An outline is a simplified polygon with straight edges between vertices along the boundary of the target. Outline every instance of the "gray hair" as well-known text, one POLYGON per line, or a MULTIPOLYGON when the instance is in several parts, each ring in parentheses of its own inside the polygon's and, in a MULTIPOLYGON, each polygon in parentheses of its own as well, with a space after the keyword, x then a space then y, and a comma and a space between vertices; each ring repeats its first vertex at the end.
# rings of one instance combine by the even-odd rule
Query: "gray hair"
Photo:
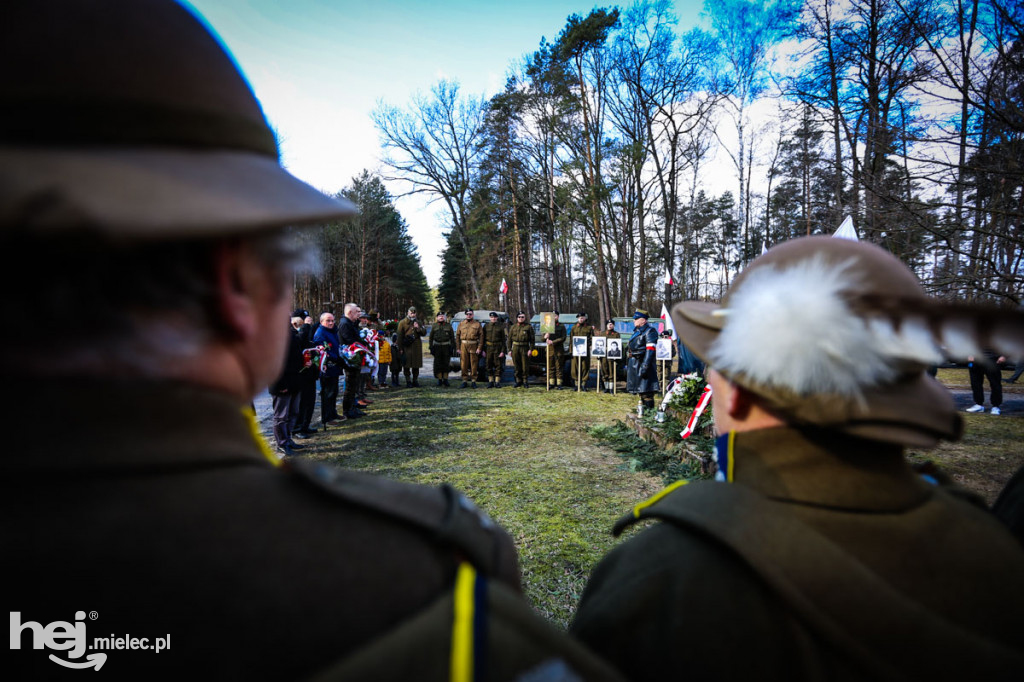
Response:
POLYGON ((63 234, 58 237, 14 232, 0 236, 0 286, 4 292, 0 321, 0 338, 6 371, 91 374, 116 371, 130 375, 156 375, 164 364, 195 355, 206 343, 230 339, 233 333, 225 324, 217 305, 216 254, 226 244, 244 245, 265 268, 283 296, 287 291, 296 268, 311 262, 309 250, 286 228, 242 236, 155 241, 126 241, 93 233, 63 234), (22 322, 26 306, 47 323, 65 327, 74 340, 49 357, 39 353, 35 340, 27 337, 22 322), (25 285, 15 273, 26 258, 45 258, 46 275, 33 281, 30 304, 11 295, 25 285))

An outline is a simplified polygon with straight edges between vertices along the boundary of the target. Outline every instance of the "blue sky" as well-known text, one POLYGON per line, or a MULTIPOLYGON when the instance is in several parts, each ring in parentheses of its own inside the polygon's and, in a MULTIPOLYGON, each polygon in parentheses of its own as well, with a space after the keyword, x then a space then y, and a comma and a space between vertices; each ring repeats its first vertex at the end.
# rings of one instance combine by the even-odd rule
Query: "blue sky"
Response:
MULTIPOLYGON (((458 80, 466 94, 493 95, 503 87, 510 64, 535 50, 543 35, 553 41, 571 13, 586 15, 595 4, 557 0, 475 1, 375 0, 189 0, 232 53, 249 80, 281 142, 283 163, 299 178, 331 194, 339 190, 364 168, 374 171, 379 167, 380 147, 369 115, 379 100, 404 107, 416 92, 427 92, 441 77, 458 80)), ((396 204, 407 220, 429 282, 436 286, 440 277, 440 253, 446 221, 439 204, 427 207, 419 196, 397 200, 396 204)), ((702 2, 675 0, 681 28, 694 25, 702 2)), ((398 194, 403 187, 394 184, 392 192, 398 194)))

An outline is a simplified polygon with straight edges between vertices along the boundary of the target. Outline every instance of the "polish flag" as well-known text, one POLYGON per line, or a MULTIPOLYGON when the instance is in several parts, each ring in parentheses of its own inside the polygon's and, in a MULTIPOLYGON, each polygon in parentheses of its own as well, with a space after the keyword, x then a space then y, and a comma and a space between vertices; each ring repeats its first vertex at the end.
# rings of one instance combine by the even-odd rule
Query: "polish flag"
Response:
POLYGON ((507 283, 505 279, 503 278, 502 282, 499 288, 499 293, 501 294, 505 294, 507 293, 509 288, 507 283))
POLYGON ((664 322, 664 329, 671 331, 672 339, 677 339, 676 331, 675 331, 671 316, 668 311, 665 305, 663 303, 661 314, 661 318, 664 322))
POLYGON ((666 272, 666 281, 667 285, 672 286, 676 284, 676 283, 669 269, 667 267, 666 272))
POLYGON ((709 383, 706 386, 698 403, 691 415, 684 430, 680 432, 681 438, 686 439, 694 432, 698 419, 705 410, 712 396, 712 389, 709 383))

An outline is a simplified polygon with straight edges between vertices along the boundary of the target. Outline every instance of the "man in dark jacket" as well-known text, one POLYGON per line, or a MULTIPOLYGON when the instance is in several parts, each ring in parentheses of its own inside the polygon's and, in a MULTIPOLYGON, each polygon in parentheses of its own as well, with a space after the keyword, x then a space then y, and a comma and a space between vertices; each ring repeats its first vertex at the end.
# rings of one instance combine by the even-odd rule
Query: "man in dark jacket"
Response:
POLYGON ((648 321, 649 314, 644 310, 638 310, 633 314, 635 329, 627 347, 628 356, 627 373, 627 392, 641 396, 639 414, 654 408, 654 395, 658 390, 658 380, 655 357, 658 332, 648 321))
POLYGON ((11 623, 6 678, 42 681, 84 674, 69 668, 103 668, 100 677, 121 680, 306 680, 422 680, 615 679, 596 658, 531 612, 521 596, 515 552, 509 536, 453 488, 410 485, 273 453, 261 437, 249 402, 280 374, 288 338, 285 326, 297 265, 309 261, 308 239, 296 239, 293 227, 348 219, 356 213, 352 203, 324 195, 288 174, 279 164, 275 137, 249 87, 219 42, 187 8, 171 0, 7 1, 0 27, 0 63, 6 64, 0 131, 0 295, 5 312, 22 309, 25 254, 44 254, 53 271, 33 284, 33 308, 48 319, 76 319, 74 341, 57 354, 41 353, 13 314, 0 316, 0 381, 24 400, 5 410, 6 423, 40 433, 0 460, 0 534, 11 623), (37 406, 59 384, 62 398, 44 412, 37 406))
MULTIPOLYGON (((348 418, 356 418, 366 415, 356 404, 361 378, 360 367, 352 363, 344 363, 345 387, 343 397, 343 414, 348 418)), ((344 316, 338 330, 339 341, 342 348, 349 348, 352 344, 361 343, 359 322, 361 310, 357 303, 347 303, 344 308, 344 316)))
MULTIPOLYGON (((871 244, 827 237, 809 237, 782 243, 756 259, 737 277, 721 305, 689 300, 674 307, 672 320, 681 339, 708 363, 716 430, 718 481, 678 482, 635 508, 615 525, 616 533, 643 519, 661 519, 615 549, 594 569, 570 631, 616 664, 629 679, 664 679, 666 651, 685 664, 678 677, 706 680, 846 680, 1017 679, 1024 668, 1024 580, 1024 551, 1007 531, 970 493, 938 484, 941 477, 917 475, 904 458, 904 447, 927 447, 959 437, 962 424, 950 393, 925 372, 942 357, 940 331, 951 304, 928 298, 910 270, 889 253, 871 244)), ((1007 330, 1024 323, 1020 314, 1006 325, 988 311, 962 307, 954 319, 1008 339, 1007 330)))
MULTIPOLYGON (((310 438, 316 429, 311 424, 315 408, 316 396, 316 388, 319 372, 318 368, 314 365, 302 368, 299 373, 300 393, 299 409, 293 424, 293 437, 301 439, 310 438)), ((314 347, 313 338, 314 334, 313 319, 305 309, 298 309, 292 313, 292 326, 297 330, 303 351, 314 347)))
POLYGON ((337 332, 335 328, 335 316, 329 312, 323 312, 320 317, 320 325, 314 334, 313 341, 314 346, 322 346, 327 356, 323 371, 320 375, 321 395, 321 421, 325 428, 330 422, 343 421, 345 417, 338 414, 337 403, 339 388, 339 380, 343 367, 341 358, 339 354, 339 341, 337 332))
POLYGON ((292 325, 289 329, 289 339, 286 351, 282 373, 268 389, 272 397, 273 413, 273 430, 278 454, 289 457, 304 447, 295 443, 292 438, 292 426, 298 415, 300 407, 302 380, 299 373, 303 366, 303 344, 300 331, 292 325))

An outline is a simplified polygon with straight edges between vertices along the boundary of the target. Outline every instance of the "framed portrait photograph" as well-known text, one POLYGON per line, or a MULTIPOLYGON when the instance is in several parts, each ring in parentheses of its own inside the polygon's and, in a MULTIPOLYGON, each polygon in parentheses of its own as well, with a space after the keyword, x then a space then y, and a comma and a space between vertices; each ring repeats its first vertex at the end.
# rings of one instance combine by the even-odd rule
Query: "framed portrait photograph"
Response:
POLYGON ((607 351, 606 355, 608 359, 622 359, 622 343, 621 339, 607 339, 607 351))
POLYGON ((606 338, 602 337, 594 337, 592 341, 591 355, 595 357, 606 357, 606 338))
POLYGON ((550 333, 554 333, 557 320, 553 312, 544 312, 540 314, 540 334, 550 333))
POLYGON ((656 360, 661 361, 667 361, 672 359, 672 346, 673 340, 671 339, 661 338, 663 339, 658 339, 656 346, 656 360))
POLYGON ((575 357, 587 357, 587 337, 582 337, 574 336, 572 339, 572 355, 575 357))

